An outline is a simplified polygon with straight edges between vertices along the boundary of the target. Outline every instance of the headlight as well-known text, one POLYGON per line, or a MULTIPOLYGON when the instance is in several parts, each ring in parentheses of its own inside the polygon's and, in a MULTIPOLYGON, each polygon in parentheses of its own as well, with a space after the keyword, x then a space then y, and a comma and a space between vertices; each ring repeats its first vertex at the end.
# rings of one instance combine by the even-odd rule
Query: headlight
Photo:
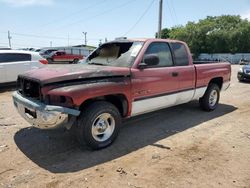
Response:
POLYGON ((243 73, 243 68, 240 68, 239 71, 241 73, 243 73))
POLYGON ((65 96, 49 95, 47 95, 46 98, 47 104, 52 105, 58 106, 69 107, 73 107, 73 103, 72 98, 65 96))

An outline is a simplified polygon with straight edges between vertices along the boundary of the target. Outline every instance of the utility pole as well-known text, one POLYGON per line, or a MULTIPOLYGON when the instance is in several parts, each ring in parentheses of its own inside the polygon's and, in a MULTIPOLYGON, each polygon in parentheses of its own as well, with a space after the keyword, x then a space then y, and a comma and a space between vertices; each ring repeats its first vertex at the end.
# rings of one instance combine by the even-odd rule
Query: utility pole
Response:
POLYGON ((52 47, 52 41, 50 41, 50 47, 52 47))
POLYGON ((8 31, 8 38, 9 44, 9 48, 11 48, 11 40, 12 38, 10 34, 10 31, 8 31))
POLYGON ((163 4, 163 0, 160 0, 159 3, 159 16, 158 31, 157 38, 161 38, 162 23, 162 14, 163 4))
POLYGON ((69 39, 70 41, 69 37, 69 33, 68 36, 68 47, 69 45, 69 39))
POLYGON ((85 38, 85 46, 87 46, 87 32, 81 32, 84 34, 85 38))
POLYGON ((102 44, 102 39, 99 39, 99 46, 103 45, 102 44))

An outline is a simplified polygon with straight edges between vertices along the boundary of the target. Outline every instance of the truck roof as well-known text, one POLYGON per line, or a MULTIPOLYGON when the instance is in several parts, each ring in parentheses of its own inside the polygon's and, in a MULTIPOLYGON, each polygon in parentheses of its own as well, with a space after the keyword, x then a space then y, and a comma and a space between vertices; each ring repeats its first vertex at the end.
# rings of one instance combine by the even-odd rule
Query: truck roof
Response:
POLYGON ((119 39, 112 41, 111 41, 107 43, 118 42, 140 42, 155 41, 170 42, 178 42, 183 43, 182 41, 170 39, 165 39, 149 38, 132 38, 130 39, 119 39))

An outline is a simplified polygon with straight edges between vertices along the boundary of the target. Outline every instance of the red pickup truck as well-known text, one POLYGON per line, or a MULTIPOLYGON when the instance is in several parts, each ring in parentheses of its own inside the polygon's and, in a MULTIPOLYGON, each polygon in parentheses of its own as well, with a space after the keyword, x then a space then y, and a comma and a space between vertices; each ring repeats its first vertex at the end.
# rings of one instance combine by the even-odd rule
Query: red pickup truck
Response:
POLYGON ((67 52, 61 51, 55 51, 57 52, 53 52, 49 58, 46 59, 51 63, 59 63, 57 62, 64 63, 72 63, 76 64, 77 63, 84 58, 83 55, 69 54, 65 53, 67 52))
POLYGON ((23 74, 18 76, 18 91, 13 94, 14 104, 23 118, 36 127, 43 129, 51 129, 64 126, 68 129, 74 130, 77 138, 81 144, 86 143, 90 147, 94 149, 99 149, 108 146, 114 141, 118 134, 121 125, 122 119, 177 105, 195 100, 199 100, 201 108, 207 111, 213 111, 218 105, 221 90, 226 90, 230 86, 231 66, 228 62, 193 64, 192 57, 188 47, 184 42, 174 40, 152 39, 137 39, 131 40, 125 39, 105 43, 88 56, 84 64, 70 65, 61 66, 55 65, 23 74))

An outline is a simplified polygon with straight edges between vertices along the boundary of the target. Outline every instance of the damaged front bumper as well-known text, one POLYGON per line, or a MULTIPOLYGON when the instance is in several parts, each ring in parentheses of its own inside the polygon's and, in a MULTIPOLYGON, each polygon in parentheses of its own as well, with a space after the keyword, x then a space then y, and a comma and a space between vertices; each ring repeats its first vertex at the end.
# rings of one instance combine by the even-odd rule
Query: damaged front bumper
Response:
POLYGON ((70 115, 74 117, 81 115, 79 110, 77 110, 63 107, 59 106, 46 105, 36 100, 24 97, 17 92, 13 92, 13 100, 14 104, 18 111, 21 116, 32 125, 38 128, 43 129, 53 129, 64 126, 68 128, 70 128, 73 123, 69 116, 70 115))

